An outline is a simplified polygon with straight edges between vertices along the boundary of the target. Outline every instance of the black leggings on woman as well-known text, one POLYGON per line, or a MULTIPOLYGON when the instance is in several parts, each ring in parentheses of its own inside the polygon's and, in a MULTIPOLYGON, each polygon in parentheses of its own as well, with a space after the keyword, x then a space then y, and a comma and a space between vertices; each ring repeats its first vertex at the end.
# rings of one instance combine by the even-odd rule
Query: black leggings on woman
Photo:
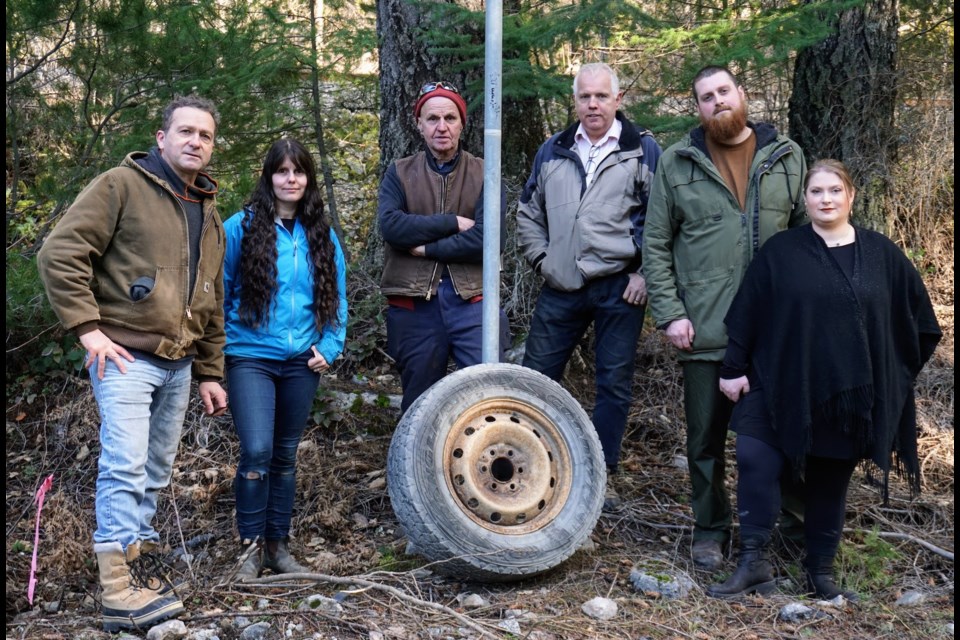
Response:
MULTIPOLYGON (((769 540, 779 512, 781 499, 780 480, 783 473, 792 473, 791 466, 780 450, 752 436, 738 435, 736 445, 738 476, 738 510, 741 540, 752 537, 769 540)), ((807 555, 833 558, 839 545, 845 518, 846 494, 857 460, 837 459, 807 456, 804 478, 805 517, 804 524, 807 555)))

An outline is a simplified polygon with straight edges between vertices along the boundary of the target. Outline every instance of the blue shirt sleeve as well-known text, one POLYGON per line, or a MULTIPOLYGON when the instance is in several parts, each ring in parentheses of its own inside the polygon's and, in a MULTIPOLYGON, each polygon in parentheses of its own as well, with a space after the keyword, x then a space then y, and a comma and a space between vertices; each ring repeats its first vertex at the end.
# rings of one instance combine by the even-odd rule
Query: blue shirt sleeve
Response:
POLYGON ((378 220, 383 239, 397 250, 405 251, 418 246, 427 244, 457 233, 459 229, 455 214, 439 212, 428 215, 413 214, 407 211, 407 201, 394 164, 390 165, 384 176, 380 186, 378 201, 378 220))

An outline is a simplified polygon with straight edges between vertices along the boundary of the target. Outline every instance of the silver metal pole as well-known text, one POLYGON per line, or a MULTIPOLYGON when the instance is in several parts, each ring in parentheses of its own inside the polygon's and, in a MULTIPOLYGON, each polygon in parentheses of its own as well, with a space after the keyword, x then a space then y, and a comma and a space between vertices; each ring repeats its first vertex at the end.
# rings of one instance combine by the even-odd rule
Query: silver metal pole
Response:
POLYGON ((483 324, 482 357, 483 363, 498 363, 499 356, 500 260, 501 210, 501 143, 502 9, 502 0, 488 0, 486 4, 485 29, 484 116, 484 194, 483 285, 482 318, 483 324))

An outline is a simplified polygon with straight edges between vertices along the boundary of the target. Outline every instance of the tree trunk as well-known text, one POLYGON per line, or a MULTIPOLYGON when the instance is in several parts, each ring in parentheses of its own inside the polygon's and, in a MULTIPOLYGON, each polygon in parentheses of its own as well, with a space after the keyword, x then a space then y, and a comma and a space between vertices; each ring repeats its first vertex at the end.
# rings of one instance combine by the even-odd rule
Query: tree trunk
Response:
POLYGON ((407 0, 380 0, 376 3, 377 13, 377 31, 379 54, 379 77, 381 97, 379 140, 380 146, 380 176, 394 160, 413 154, 421 148, 421 138, 417 130, 412 111, 418 96, 420 86, 426 81, 443 79, 437 76, 439 62, 425 47, 418 30, 425 17, 420 6, 407 0))
POLYGON ((861 225, 888 232, 890 219, 888 201, 891 194, 891 178, 897 154, 897 144, 894 122, 896 95, 896 71, 899 1, 895 0, 868 0, 864 5, 849 9, 832 18, 823 16, 835 23, 834 33, 823 41, 800 51, 796 62, 793 93, 789 105, 790 136, 801 145, 811 160, 831 158, 843 161, 850 170, 858 188, 855 216, 861 225))
MULTIPOLYGON (((549 132, 545 131, 542 106, 538 97, 517 98, 504 98, 502 108, 503 137, 502 146, 502 174, 506 179, 514 178, 523 183, 530 173, 536 152, 549 132)), ((517 48, 512 50, 505 48, 503 52, 503 60, 507 62, 514 60, 529 60, 532 55, 530 48, 522 43, 517 43, 517 48)), ((521 0, 505 0, 504 5, 504 21, 517 19, 523 9, 521 0)))
POLYGON ((322 15, 318 17, 316 13, 316 2, 309 0, 310 31, 311 41, 311 81, 312 113, 314 121, 314 132, 317 143, 322 176, 327 196, 327 210, 333 227, 340 243, 346 262, 350 262, 351 257, 339 216, 335 195, 333 175, 325 145, 322 106, 319 76, 320 54, 318 50, 318 20, 322 19, 322 15))

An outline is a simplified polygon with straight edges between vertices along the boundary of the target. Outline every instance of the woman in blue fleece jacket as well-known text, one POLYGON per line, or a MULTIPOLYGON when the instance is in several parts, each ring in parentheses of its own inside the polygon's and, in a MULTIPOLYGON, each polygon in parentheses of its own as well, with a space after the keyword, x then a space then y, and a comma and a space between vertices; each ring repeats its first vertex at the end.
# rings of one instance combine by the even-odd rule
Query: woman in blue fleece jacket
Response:
POLYGON ((277 574, 307 571, 289 554, 288 539, 296 488, 296 453, 322 374, 343 350, 347 318, 345 261, 339 243, 325 217, 313 159, 304 146, 293 139, 275 141, 267 153, 257 187, 244 208, 225 222, 227 243, 224 270, 224 298, 226 333, 226 375, 230 396, 230 409, 242 448, 235 481, 237 524, 242 543, 242 563, 236 576, 238 580, 255 578, 267 567, 277 574))

